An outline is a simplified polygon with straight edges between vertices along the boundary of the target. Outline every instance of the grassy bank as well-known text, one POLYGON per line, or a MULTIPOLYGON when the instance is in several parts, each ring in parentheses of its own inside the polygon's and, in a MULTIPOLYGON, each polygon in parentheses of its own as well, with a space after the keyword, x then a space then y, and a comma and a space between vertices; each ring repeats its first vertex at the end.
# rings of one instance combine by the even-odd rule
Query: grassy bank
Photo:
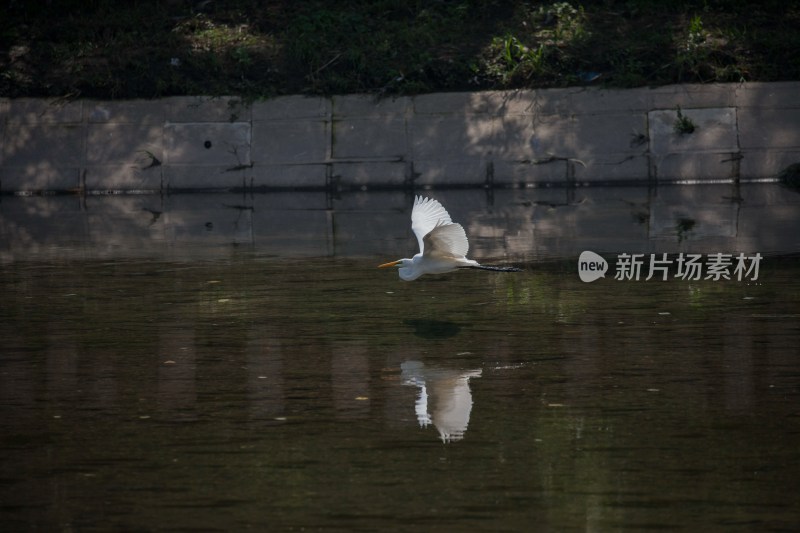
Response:
POLYGON ((3 1, 0 22, 0 96, 124 98, 201 94, 226 94, 254 98, 283 94, 334 94, 364 92, 390 95, 440 91, 595 85, 626 87, 687 82, 800 80, 800 3, 795 1, 748 2, 737 0, 667 2, 655 0, 539 2, 488 0, 337 0, 175 0, 118 2, 110 0, 3 1))

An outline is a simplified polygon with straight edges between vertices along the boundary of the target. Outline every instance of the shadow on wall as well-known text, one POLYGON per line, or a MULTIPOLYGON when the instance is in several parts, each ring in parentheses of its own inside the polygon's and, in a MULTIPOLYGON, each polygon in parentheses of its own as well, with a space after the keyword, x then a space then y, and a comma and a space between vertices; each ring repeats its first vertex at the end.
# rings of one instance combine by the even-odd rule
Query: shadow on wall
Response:
POLYGON ((53 102, 27 99, 6 101, 4 145, 0 169, 0 183, 3 191, 136 192, 157 192, 172 189, 226 189, 248 185, 247 170, 252 168, 250 107, 242 106, 240 100, 183 97, 151 101, 96 102, 92 101, 53 102))
POLYGON ((677 86, 616 91, 583 88, 435 94, 381 99, 364 95, 335 96, 331 98, 288 96, 243 105, 239 99, 184 97, 152 101, 108 102, 79 101, 50 104, 40 100, 0 101, 5 119, 3 155, 0 165, 0 185, 3 191, 161 192, 192 190, 217 191, 268 191, 290 189, 342 191, 351 189, 568 186, 614 182, 648 184, 686 180, 702 182, 772 177, 800 158, 800 106, 795 99, 798 83, 677 86), (692 124, 691 132, 675 128, 683 120, 692 124))

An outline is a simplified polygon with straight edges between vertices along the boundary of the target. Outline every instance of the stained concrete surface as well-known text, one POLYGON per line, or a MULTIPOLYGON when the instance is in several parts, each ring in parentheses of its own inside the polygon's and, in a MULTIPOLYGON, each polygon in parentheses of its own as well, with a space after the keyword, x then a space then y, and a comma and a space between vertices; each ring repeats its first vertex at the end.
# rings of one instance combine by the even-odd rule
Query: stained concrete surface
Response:
POLYGON ((53 101, 34 99, 0 99, 0 190, 6 192, 77 191, 150 192, 262 188, 333 189, 368 187, 531 186, 595 183, 712 182, 774 178, 785 167, 800 160, 800 82, 668 86, 625 90, 586 88, 439 94, 380 99, 365 95, 322 97, 288 96, 246 104, 235 98, 179 97, 150 101, 53 101), (678 110, 696 126, 693 134, 675 132, 678 110))

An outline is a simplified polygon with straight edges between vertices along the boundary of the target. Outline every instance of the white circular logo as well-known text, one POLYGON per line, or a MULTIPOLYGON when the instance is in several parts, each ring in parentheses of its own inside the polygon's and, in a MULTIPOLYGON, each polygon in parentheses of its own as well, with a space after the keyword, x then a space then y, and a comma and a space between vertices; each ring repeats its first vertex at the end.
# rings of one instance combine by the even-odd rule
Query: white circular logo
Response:
POLYGON ((578 270, 580 279, 584 282, 592 282, 602 277, 605 277, 605 274, 608 269, 608 264, 604 258, 591 251, 585 251, 580 254, 578 261, 578 270))

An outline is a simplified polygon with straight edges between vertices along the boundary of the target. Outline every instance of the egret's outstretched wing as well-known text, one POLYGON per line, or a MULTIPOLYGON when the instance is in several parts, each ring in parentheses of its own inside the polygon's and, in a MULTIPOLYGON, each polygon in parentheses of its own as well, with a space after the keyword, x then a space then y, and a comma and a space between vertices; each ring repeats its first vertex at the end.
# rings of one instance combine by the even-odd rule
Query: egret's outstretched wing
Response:
POLYGON ((465 257, 469 248, 468 240, 462 226, 457 223, 450 223, 437 226, 426 235, 423 240, 425 244, 425 256, 436 257, 465 257))
POLYGON ((424 252, 424 239, 432 230, 438 226, 452 223, 451 218, 443 206, 437 201, 433 199, 416 196, 411 215, 412 225, 412 230, 416 236, 419 244, 420 252, 424 252))

